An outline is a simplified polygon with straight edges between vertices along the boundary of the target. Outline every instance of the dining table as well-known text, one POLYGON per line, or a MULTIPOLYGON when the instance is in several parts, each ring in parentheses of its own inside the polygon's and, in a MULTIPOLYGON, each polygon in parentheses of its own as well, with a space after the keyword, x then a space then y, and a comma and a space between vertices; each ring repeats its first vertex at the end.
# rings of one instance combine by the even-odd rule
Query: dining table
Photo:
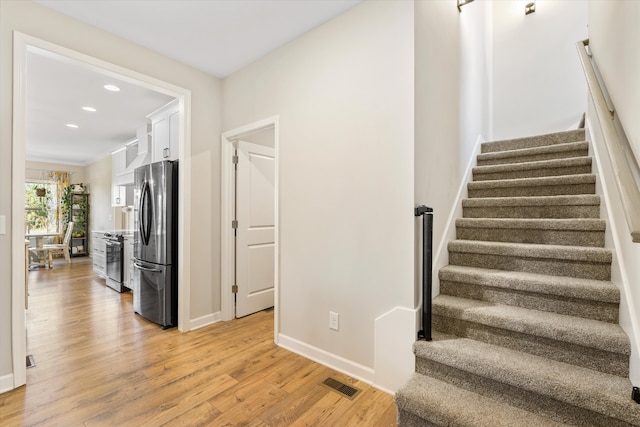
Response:
POLYGON ((46 263, 46 254, 43 248, 44 244, 44 239, 48 237, 59 237, 62 235, 57 232, 49 232, 36 231, 32 232, 25 233, 25 239, 29 240, 34 239, 35 241, 35 246, 30 246, 29 251, 37 256, 38 260, 37 263, 30 263, 30 266, 35 266, 44 267, 46 263))

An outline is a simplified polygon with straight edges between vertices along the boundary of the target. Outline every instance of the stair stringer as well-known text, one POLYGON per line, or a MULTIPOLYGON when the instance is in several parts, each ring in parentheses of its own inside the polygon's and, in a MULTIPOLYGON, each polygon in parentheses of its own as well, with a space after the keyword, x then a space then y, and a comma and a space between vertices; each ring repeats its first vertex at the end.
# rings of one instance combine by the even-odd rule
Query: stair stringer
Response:
MULTIPOLYGON (((438 276, 439 270, 449 264, 449 256, 448 243, 456 239, 456 220, 463 217, 463 213, 462 200, 468 198, 468 188, 467 184, 472 181, 473 173, 473 168, 477 166, 477 157, 481 152, 482 143, 486 142, 482 135, 478 135, 476 141, 474 148, 470 154, 464 176, 461 179, 460 185, 455 199, 447 217, 443 233, 440 241, 433 245, 435 249, 432 264, 432 299, 440 294, 440 280, 438 276)), ((437 214, 439 218, 440 213, 434 211, 434 222, 437 214)), ((421 246, 418 256, 421 260, 421 246)))
MULTIPOLYGON (((632 352, 629 361, 629 378, 634 385, 640 385, 640 329, 639 312, 636 307, 640 304, 640 292, 634 297, 631 283, 640 283, 640 269, 637 264, 640 259, 640 244, 633 243, 628 231, 621 200, 615 182, 615 177, 601 132, 592 119, 592 115, 587 113, 585 135, 589 145, 589 153, 592 157, 594 172, 598 178, 596 182, 596 194, 602 198, 600 218, 607 221, 607 227, 605 231, 605 247, 612 250, 613 256, 611 267, 611 282, 620 290, 619 323, 629 338, 632 352)), ((588 108, 592 107, 590 99, 588 108)))

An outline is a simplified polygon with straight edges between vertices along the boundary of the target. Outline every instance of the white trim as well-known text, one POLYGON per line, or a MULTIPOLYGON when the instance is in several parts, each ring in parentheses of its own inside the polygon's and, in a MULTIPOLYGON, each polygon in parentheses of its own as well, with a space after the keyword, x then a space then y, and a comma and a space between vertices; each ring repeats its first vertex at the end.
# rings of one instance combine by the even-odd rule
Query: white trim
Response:
POLYGON ((445 267, 449 263, 448 244, 451 241, 456 239, 456 219, 461 218, 463 213, 462 204, 462 200, 468 196, 467 185, 472 179, 473 175, 473 169, 476 165, 477 157, 481 150, 481 144, 486 140, 480 135, 478 135, 475 146, 466 168, 465 174, 458 189, 457 195, 446 222, 442 238, 435 253, 434 260, 432 267, 432 275, 433 297, 439 294, 440 285, 438 273, 441 268, 445 267))
POLYGON ((374 374, 373 369, 318 348, 280 333, 278 345, 286 349, 330 368, 343 373, 373 386, 374 374))
POLYGON ((234 248, 234 234, 231 230, 231 225, 235 215, 235 205, 234 201, 235 187, 235 181, 233 177, 233 171, 232 158, 234 154, 234 148, 233 141, 228 140, 223 134, 221 138, 222 145, 221 156, 221 248, 221 319, 226 322, 235 318, 232 289, 234 277, 235 253, 234 248))
POLYGON ((6 374, 8 375, 1 376, 0 379, 0 394, 12 390, 14 387, 14 381, 13 374, 6 374))
MULTIPOLYGON (((13 125, 12 150, 12 254, 22 254, 24 247, 24 234, 23 185, 25 177, 25 117, 26 99, 25 76, 27 51, 29 47, 46 50, 83 63, 88 67, 104 74, 115 76, 123 80, 179 99, 181 108, 180 119, 179 153, 180 157, 179 180, 179 230, 180 236, 178 252, 179 269, 178 274, 179 288, 178 329, 183 332, 189 331, 190 305, 190 238, 191 176, 191 92, 186 89, 94 57, 89 56, 53 43, 14 31, 13 56, 14 60, 13 77, 13 125)), ((24 314, 24 256, 12 256, 12 348, 14 388, 26 383, 26 336, 24 314)))
POLYGON ((211 314, 210 314, 191 320, 190 323, 189 330, 191 331, 205 327, 221 321, 221 312, 216 312, 211 314))
POLYGON ((26 132, 25 124, 26 94, 25 80, 26 72, 26 58, 27 40, 19 33, 14 32, 13 57, 13 123, 12 146, 12 198, 11 202, 12 216, 11 232, 12 236, 11 244, 12 262, 12 340, 13 386, 15 388, 26 384, 26 339, 25 304, 24 231, 24 202, 25 160, 26 146, 25 148, 26 132))
POLYGON ((232 165, 232 158, 234 154, 234 141, 244 136, 265 130, 274 129, 275 173, 275 220, 274 283, 274 341, 278 344, 280 327, 279 316, 279 284, 280 258, 279 195, 279 184, 280 180, 279 165, 279 116, 274 116, 222 133, 221 138, 222 149, 221 156, 221 281, 221 319, 225 321, 232 320, 235 316, 234 296, 230 289, 233 284, 235 259, 234 246, 234 234, 230 224, 235 216, 235 207, 234 198, 235 190, 234 169, 232 165))
POLYGON ((191 231, 191 169, 191 92, 185 89, 183 94, 180 98, 179 129, 179 135, 178 206, 178 233, 179 237, 178 252, 178 328, 182 333, 190 330, 189 326, 191 313, 190 309, 191 293, 191 253, 190 249, 191 231))

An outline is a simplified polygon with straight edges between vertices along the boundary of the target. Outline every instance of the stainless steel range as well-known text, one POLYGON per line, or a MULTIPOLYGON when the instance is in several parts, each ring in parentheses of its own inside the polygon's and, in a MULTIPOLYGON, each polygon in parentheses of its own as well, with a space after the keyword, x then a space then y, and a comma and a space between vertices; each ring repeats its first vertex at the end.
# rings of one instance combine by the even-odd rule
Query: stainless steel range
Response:
POLYGON ((130 289, 123 285, 124 255, 124 238, 122 234, 106 232, 108 233, 104 233, 104 240, 106 244, 106 284, 110 287, 119 292, 126 292, 130 289))

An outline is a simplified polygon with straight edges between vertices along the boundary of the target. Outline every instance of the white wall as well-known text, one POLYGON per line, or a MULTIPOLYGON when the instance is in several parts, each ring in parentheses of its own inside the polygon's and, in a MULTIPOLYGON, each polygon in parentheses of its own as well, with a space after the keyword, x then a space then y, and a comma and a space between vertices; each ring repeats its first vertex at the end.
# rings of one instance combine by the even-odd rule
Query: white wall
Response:
MULTIPOLYGON (((416 31, 416 46, 432 46, 416 53, 416 63, 425 63, 423 72, 417 72, 416 127, 416 204, 426 204, 434 207, 433 260, 433 295, 439 295, 438 270, 448 264, 448 242, 456 238, 455 219, 462 217, 461 200, 467 196, 466 183, 472 178, 471 173, 481 142, 492 139, 492 67, 493 47, 492 32, 493 2, 479 1, 463 7, 463 12, 452 14, 450 5, 442 2, 418 2, 417 6, 428 12, 422 32, 416 31), (420 89, 421 81, 430 82, 432 89, 420 89), (434 13, 439 6, 441 13, 434 13)), ((421 253, 421 225, 417 225, 417 253, 421 253)), ((418 270, 416 276, 419 281, 421 274, 418 270)))
MULTIPOLYGON (((414 161, 415 177, 414 205, 425 205, 433 208, 433 248, 435 252, 444 236, 447 217, 456 197, 456 191, 462 179, 460 171, 464 163, 460 140, 459 118, 461 105, 460 75, 460 30, 460 14, 455 6, 447 2, 416 2, 415 47, 415 153, 414 161)), ((416 269, 415 276, 415 303, 418 307, 421 297, 421 278, 422 218, 416 218, 415 223, 416 269)))
POLYGON ((491 140, 493 131, 493 12, 494 2, 480 1, 464 7, 464 12, 459 14, 460 62, 460 113, 459 118, 460 140, 462 151, 460 158, 461 165, 466 166, 472 154, 479 136, 486 140, 491 140))
MULTIPOLYGON (((640 113, 640 52, 638 48, 640 41, 640 31, 637 26, 640 21, 640 3, 635 1, 589 1, 589 41, 594 59, 599 69, 630 143, 635 150, 636 158, 640 152, 640 124, 637 119, 640 113)), ((589 108, 587 121, 601 178, 598 182, 600 191, 604 195, 605 206, 603 210, 608 220, 606 245, 614 250, 614 259, 612 271, 612 280, 621 291, 620 324, 632 341, 632 354, 630 362, 630 378, 634 385, 640 385, 640 290, 637 285, 640 281, 640 244, 632 242, 623 209, 621 198, 616 187, 615 174, 611 166, 594 109, 589 108)))
POLYGON ((549 0, 537 0, 535 13, 525 16, 523 9, 528 0, 493 1, 493 86, 494 90, 493 131, 494 139, 504 139, 565 130, 578 121, 586 109, 586 85, 574 44, 587 38, 587 16, 588 4, 586 0, 559 1, 549 0))
MULTIPOLYGON (((86 182, 88 185, 90 213, 89 214, 89 225, 90 231, 95 230, 111 230, 115 228, 115 224, 114 209, 111 205, 111 188, 112 170, 111 157, 109 156, 101 160, 93 163, 86 167, 86 182)), ((92 246, 92 242, 90 242, 90 249, 92 246)))
POLYGON ((413 2, 365 2, 223 80, 223 125, 228 130, 276 115, 280 117, 279 147, 280 175, 280 308, 281 342, 296 343, 298 351, 320 355, 328 360, 343 361, 365 376, 374 367, 374 322, 376 317, 397 306, 412 307, 413 300, 413 2), (328 328, 329 311, 340 313, 340 330, 336 333, 328 328))
POLYGON ((640 163, 640 106, 640 2, 633 0, 620 1, 602 0, 597 1, 591 0, 589 4, 589 43, 595 60, 626 134, 640 163))
MULTIPOLYGON (((193 235, 191 242, 191 319, 209 315, 220 310, 219 294, 220 260, 219 242, 220 238, 219 225, 220 175, 219 171, 220 155, 219 143, 221 110, 220 92, 221 86, 218 79, 156 53, 28 1, 1 0, 0 5, 0 112, 0 214, 7 216, 7 229, 11 231, 12 140, 12 97, 7 95, 13 92, 13 30, 19 31, 30 35, 164 81, 191 91, 191 167, 189 171, 195 196, 191 200, 189 221, 193 235)), ((11 327, 11 232, 0 236, 0 379, 12 373, 11 327)))

